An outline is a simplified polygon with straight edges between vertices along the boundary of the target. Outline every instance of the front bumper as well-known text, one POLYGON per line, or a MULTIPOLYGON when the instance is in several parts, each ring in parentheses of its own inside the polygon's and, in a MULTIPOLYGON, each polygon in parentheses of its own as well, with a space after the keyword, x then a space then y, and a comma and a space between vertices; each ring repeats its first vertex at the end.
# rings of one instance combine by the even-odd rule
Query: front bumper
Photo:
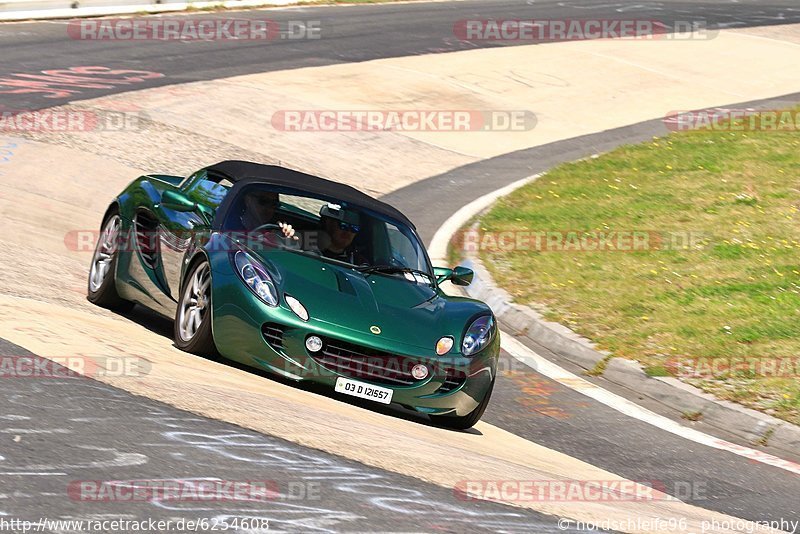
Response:
POLYGON ((377 345, 373 334, 350 331, 312 318, 309 322, 304 322, 282 305, 275 308, 265 305, 246 288, 233 273, 224 273, 214 272, 212 326, 214 340, 219 351, 225 357, 252 367, 267 370, 293 380, 306 381, 329 386, 333 395, 346 395, 333 392, 337 378, 341 376, 391 389, 393 393, 392 402, 425 414, 465 416, 474 410, 488 392, 496 372, 499 352, 499 335, 495 335, 490 345, 473 357, 467 358, 455 353, 439 356, 432 351, 428 353, 412 345, 383 339, 377 345), (305 339, 312 334, 331 341, 362 349, 361 353, 371 358, 367 365, 373 365, 387 355, 394 358, 388 368, 409 369, 417 362, 429 367, 429 376, 409 384, 398 384, 382 376, 365 378, 361 373, 354 375, 350 369, 339 369, 315 357, 305 348, 305 339), (275 343, 277 329, 282 331, 280 344, 275 343))

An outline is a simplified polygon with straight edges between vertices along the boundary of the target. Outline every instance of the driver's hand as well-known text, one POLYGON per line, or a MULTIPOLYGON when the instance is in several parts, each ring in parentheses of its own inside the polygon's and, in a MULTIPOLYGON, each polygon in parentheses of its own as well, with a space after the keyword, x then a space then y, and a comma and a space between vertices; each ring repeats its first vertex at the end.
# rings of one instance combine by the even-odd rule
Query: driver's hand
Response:
POLYGON ((278 225, 281 229, 284 237, 287 238, 291 238, 296 240, 300 238, 295 235, 295 231, 291 225, 286 223, 279 222, 278 225))

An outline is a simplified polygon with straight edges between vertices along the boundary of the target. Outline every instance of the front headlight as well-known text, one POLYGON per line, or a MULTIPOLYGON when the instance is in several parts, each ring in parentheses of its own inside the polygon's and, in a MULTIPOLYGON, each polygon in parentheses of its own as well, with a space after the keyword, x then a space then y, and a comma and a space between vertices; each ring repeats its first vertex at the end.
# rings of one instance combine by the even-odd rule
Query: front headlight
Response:
POLYGON ((234 262, 237 273, 248 288, 265 303, 274 307, 278 305, 278 292, 272 279, 263 265, 246 253, 242 251, 236 251, 234 258, 234 262))
POLYGON ((494 333, 494 318, 491 316, 482 316, 475 320, 466 331, 462 344, 462 352, 464 356, 470 356, 480 351, 487 346, 490 342, 494 333))

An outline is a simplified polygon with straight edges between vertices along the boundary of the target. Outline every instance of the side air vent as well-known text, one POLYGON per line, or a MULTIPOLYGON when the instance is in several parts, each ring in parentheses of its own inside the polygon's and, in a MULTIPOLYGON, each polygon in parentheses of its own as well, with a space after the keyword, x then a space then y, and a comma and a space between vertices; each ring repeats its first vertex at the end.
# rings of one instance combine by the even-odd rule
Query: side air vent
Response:
POLYGON ((262 334, 268 345, 276 351, 280 353, 283 348, 284 327, 281 325, 273 323, 265 323, 262 327, 262 334))
POLYGON ((442 385, 437 391, 437 393, 448 393, 457 389, 463 385, 466 379, 466 373, 450 368, 445 368, 446 376, 442 385))
POLYGON ((134 217, 133 223, 135 236, 136 245, 144 264, 150 268, 155 270, 158 259, 159 250, 158 222, 153 216, 144 211, 138 211, 134 217))

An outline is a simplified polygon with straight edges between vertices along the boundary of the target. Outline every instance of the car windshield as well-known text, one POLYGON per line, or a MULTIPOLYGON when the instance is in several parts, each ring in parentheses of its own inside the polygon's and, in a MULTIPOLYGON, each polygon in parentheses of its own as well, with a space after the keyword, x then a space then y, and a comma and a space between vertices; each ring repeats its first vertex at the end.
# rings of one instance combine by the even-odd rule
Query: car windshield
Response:
POLYGON ((257 237, 262 235, 277 247, 303 254, 316 255, 321 259, 345 263, 365 272, 398 275, 417 282, 431 283, 432 271, 423 247, 415 233, 405 225, 368 210, 331 199, 325 199, 299 193, 286 193, 265 185, 251 185, 239 191, 223 224, 224 231, 252 233, 257 237), (294 235, 290 238, 284 238, 284 225, 291 225, 294 235))

